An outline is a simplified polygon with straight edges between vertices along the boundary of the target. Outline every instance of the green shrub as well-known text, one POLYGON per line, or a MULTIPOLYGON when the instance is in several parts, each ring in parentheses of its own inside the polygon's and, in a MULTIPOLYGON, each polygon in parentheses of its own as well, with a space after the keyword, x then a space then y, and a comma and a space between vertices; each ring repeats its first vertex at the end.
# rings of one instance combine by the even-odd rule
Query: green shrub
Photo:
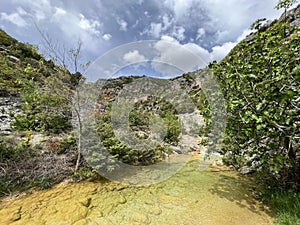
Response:
POLYGON ((70 108, 70 102, 69 102, 61 96, 59 96, 48 91, 44 91, 40 88, 38 83, 32 79, 28 81, 24 80, 24 84, 21 93, 22 98, 25 103, 22 105, 23 113, 16 115, 14 122, 12 124, 15 130, 23 131, 29 130, 48 133, 54 134, 58 134, 72 130, 71 118, 72 116, 70 108))
POLYGON ((2 138, 0 141, 0 162, 11 162, 20 160, 34 155, 34 151, 31 147, 32 131, 28 131, 22 141, 18 143, 16 140, 10 140, 6 138, 2 138))
POLYGON ((219 80, 227 105, 228 121, 224 146, 222 151, 227 157, 227 161, 237 167, 248 166, 253 170, 265 173, 265 177, 269 177, 270 185, 286 188, 298 189, 300 177, 299 170, 299 158, 296 153, 299 149, 300 123, 299 111, 300 105, 299 99, 300 95, 300 29, 292 27, 285 23, 276 22, 268 29, 256 33, 253 40, 249 41, 245 40, 238 44, 226 58, 218 64, 214 63, 209 66, 219 80))
POLYGON ((0 162, 8 161, 10 160, 14 160, 18 158, 19 153, 20 149, 17 148, 9 145, 2 140, 0 140, 0 162))
POLYGON ((71 136, 70 136, 68 137, 67 137, 63 139, 59 142, 58 149, 58 154, 63 154, 69 151, 71 151, 77 148, 77 143, 75 137, 71 136))

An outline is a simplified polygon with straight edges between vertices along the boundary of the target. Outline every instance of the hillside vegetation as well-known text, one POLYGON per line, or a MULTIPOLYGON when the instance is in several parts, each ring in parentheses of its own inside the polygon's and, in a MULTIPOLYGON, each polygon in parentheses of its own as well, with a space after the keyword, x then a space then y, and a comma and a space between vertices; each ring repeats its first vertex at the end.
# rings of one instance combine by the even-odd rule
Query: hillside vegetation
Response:
MULTIPOLYGON (((219 82, 224 97, 226 101, 227 121, 225 140, 220 149, 226 163, 233 166, 243 173, 252 174, 263 187, 265 195, 261 195, 275 208, 286 213, 282 218, 283 224, 299 224, 300 155, 300 5, 294 9, 286 12, 280 19, 265 25, 261 24, 264 20, 257 20, 252 27, 257 30, 242 41, 220 62, 213 62, 208 66, 219 82), (280 208, 281 202, 293 202, 294 206, 290 211, 285 212, 288 207, 280 208)), ((71 74, 65 67, 55 65, 54 60, 47 60, 39 53, 37 48, 29 44, 19 42, 0 29, 0 97, 22 96, 21 106, 22 112, 18 114, 10 113, 13 118, 11 134, 1 135, 0 144, 0 196, 9 194, 15 190, 37 186, 45 189, 71 175, 76 179, 91 176, 95 172, 78 153, 78 137, 72 130, 72 119, 73 97, 79 81, 82 77, 80 73, 71 74)), ((142 101, 137 101, 129 115, 129 125, 136 137, 143 141, 150 136, 150 120, 158 115, 166 125, 166 134, 160 146, 150 151, 134 151, 116 138, 111 120, 112 103, 124 85, 133 82, 138 77, 123 77, 107 81, 99 97, 100 109, 96 112, 97 126, 97 134, 112 156, 112 165, 115 159, 133 165, 146 165, 155 163, 173 152, 172 148, 180 146, 181 128, 178 113, 167 100, 152 96, 142 101)), ((179 83, 189 94, 194 103, 204 116, 206 123, 205 129, 199 131, 199 136, 208 134, 211 121, 211 111, 203 91, 193 78, 198 72, 185 74, 170 81, 179 83)), ((114 170, 114 166, 101 164, 101 156, 94 157, 100 167, 107 167, 107 170, 114 170)))
MULTIPOLYGON (((226 102, 227 117, 228 121, 224 142, 221 151, 227 164, 234 165, 240 172, 253 174, 259 184, 263 186, 262 197, 271 207, 278 217, 278 223, 284 225, 300 224, 300 105, 300 5, 294 9, 287 11, 277 20, 268 25, 261 26, 262 19, 252 25, 258 31, 249 36, 235 47, 221 63, 214 62, 209 66, 220 83, 226 102)), ((279 1, 283 3, 292 3, 292 1, 279 1)))
POLYGON ((10 124, 11 128, 0 135, 0 164, 1 170, 0 175, 0 195, 6 195, 13 191, 20 189, 25 189, 32 186, 48 187, 52 184, 60 181, 70 175, 74 164, 76 139, 71 135, 71 100, 73 96, 73 91, 80 78, 78 74, 73 75, 63 67, 55 65, 52 60, 47 60, 40 54, 35 46, 25 43, 20 43, 0 29, 0 92, 2 112, 1 117, 7 119, 1 123, 12 120, 10 124), (5 105, 10 99, 15 99, 16 107, 20 106, 21 113, 13 107, 5 105))
MULTIPOLYGON (((287 189, 291 188, 299 191, 300 170, 299 166, 300 154, 299 149, 300 141, 300 27, 291 25, 285 21, 274 21, 269 27, 263 27, 250 37, 237 45, 224 60, 219 63, 212 63, 210 67, 219 81, 227 103, 228 123, 226 133, 226 138, 222 152, 226 157, 227 162, 239 168, 246 166, 263 176, 259 178, 268 185, 273 185, 287 189)), ((299 18, 300 7, 295 10, 299 18)))

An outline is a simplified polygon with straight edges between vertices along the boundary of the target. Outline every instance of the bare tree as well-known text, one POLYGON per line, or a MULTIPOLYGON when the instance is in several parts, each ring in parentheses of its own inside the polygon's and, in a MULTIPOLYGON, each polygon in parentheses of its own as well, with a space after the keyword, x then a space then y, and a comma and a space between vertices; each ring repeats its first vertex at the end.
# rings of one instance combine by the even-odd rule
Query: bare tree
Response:
MULTIPOLYGON (((81 74, 79 68, 85 69, 85 67, 89 65, 89 62, 84 65, 80 63, 80 59, 82 47, 82 42, 79 38, 75 48, 68 50, 57 41, 53 41, 50 36, 44 32, 36 25, 37 28, 42 38, 44 46, 49 57, 63 69, 60 72, 61 76, 51 76, 48 81, 48 85, 43 87, 44 91, 49 91, 64 99, 72 110, 73 110, 73 114, 76 118, 76 124, 78 128, 77 135, 77 158, 75 168, 74 170, 77 171, 79 167, 81 159, 81 153, 82 121, 80 115, 80 99, 79 92, 75 86, 74 88, 74 83, 70 82, 70 76, 77 76, 79 73, 81 77, 81 74), (71 66, 74 73, 73 75, 70 72, 70 68, 71 66), (55 88, 50 86, 55 85, 55 88)), ((59 110, 52 108, 58 113, 63 110, 65 110, 65 106, 59 110)))

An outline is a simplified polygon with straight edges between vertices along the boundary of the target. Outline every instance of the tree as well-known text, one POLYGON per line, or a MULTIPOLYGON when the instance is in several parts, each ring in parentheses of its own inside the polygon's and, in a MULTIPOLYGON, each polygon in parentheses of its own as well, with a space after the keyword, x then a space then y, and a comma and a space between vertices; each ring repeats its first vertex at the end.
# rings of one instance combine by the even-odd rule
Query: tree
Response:
POLYGON ((285 18, 284 21, 286 22, 287 11, 289 7, 290 8, 293 4, 295 4, 297 0, 279 0, 278 4, 274 7, 278 10, 279 10, 283 8, 284 8, 284 13, 285 17, 283 18, 285 18))
POLYGON ((77 171, 79 167, 81 159, 81 154, 82 120, 80 114, 80 97, 78 89, 76 87, 79 83, 81 79, 84 79, 80 72, 79 73, 79 68, 85 69, 89 66, 90 62, 85 64, 80 64, 80 59, 82 47, 82 41, 79 39, 75 48, 68 50, 63 46, 60 45, 58 41, 53 41, 49 35, 42 31, 36 26, 43 39, 44 45, 48 55, 52 60, 60 65, 60 69, 59 74, 61 75, 51 77, 43 88, 44 91, 52 93, 58 97, 64 99, 68 106, 70 111, 72 110, 76 118, 77 128, 78 126, 77 139, 78 145, 76 165, 75 166, 75 171, 77 171), (70 68, 73 70, 73 74, 70 73, 70 68))
POLYGON ((229 163, 239 168, 246 167, 252 171, 260 173, 260 182, 265 182, 268 186, 299 189, 299 169, 300 159, 299 154, 300 144, 300 69, 299 65, 300 61, 300 33, 294 28, 283 22, 276 22, 263 32, 258 32, 251 42, 243 41, 235 47, 231 53, 219 64, 214 63, 210 66, 219 81, 226 99, 228 120, 225 140, 222 151, 229 163), (283 25, 288 32, 282 32, 283 25))

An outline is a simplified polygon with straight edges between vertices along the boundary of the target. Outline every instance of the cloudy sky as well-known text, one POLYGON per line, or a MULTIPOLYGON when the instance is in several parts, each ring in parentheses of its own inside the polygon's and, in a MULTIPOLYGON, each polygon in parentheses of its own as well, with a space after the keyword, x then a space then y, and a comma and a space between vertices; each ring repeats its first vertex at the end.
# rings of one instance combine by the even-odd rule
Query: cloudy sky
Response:
MULTIPOLYGON (((183 58, 176 57, 176 49, 164 44, 168 42, 179 48, 183 47, 201 57, 205 63, 214 60, 220 60, 243 38, 249 33, 249 27, 257 18, 266 18, 271 20, 279 17, 282 11, 275 10, 276 0, 165 0, 88 0, 84 1, 78 0, 0 0, 0 27, 18 40, 36 45, 43 51, 42 38, 36 27, 39 27, 42 31, 67 49, 74 48, 78 40, 83 41, 81 62, 94 61, 108 51, 127 43, 145 40, 156 40, 155 47, 161 53, 154 58, 159 59, 164 63, 172 63, 172 61, 163 60, 171 57, 178 61, 183 58)), ((133 47, 119 57, 129 64, 139 61, 152 60, 133 47)), ((152 65, 151 69, 163 73, 162 66, 156 66, 152 65)), ((143 73, 148 71, 142 68, 150 67, 145 64, 139 68, 143 73)))

